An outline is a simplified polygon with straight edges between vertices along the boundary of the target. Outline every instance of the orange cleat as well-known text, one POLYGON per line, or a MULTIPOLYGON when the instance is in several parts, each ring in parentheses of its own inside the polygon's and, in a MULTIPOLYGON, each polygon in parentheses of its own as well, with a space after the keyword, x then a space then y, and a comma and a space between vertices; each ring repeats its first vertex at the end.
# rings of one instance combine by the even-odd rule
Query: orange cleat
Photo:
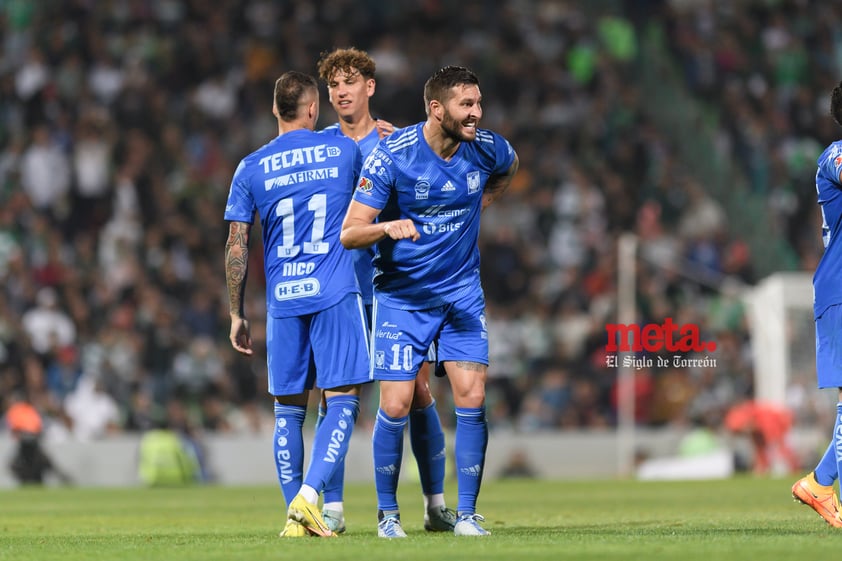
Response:
POLYGON ((842 518, 840 518, 840 503, 832 486, 824 486, 819 484, 816 480, 814 471, 796 481, 792 488, 792 495, 794 500, 811 507, 817 513, 830 525, 838 528, 842 528, 842 518))

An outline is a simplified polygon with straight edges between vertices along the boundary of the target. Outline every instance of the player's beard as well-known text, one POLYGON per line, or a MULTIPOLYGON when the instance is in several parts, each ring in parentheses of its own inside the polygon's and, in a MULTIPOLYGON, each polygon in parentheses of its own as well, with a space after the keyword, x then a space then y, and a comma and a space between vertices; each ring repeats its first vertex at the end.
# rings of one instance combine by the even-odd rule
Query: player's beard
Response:
POLYGON ((449 112, 446 109, 442 118, 441 127, 445 134, 456 142, 470 142, 476 139, 476 128, 475 126, 470 129, 471 133, 464 133, 465 128, 462 122, 453 118, 449 112))

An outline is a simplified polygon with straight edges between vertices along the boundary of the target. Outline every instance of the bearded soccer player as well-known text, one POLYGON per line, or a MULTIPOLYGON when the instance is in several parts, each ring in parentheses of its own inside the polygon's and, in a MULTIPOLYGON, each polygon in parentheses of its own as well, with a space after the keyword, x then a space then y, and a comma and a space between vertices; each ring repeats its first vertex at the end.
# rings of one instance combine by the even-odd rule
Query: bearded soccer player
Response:
POLYGON ((370 380, 366 320, 350 253, 339 243, 340 226, 360 171, 362 157, 357 144, 347 138, 324 135, 313 131, 318 118, 319 96, 317 79, 298 72, 287 72, 276 81, 273 110, 278 122, 279 136, 243 159, 234 173, 224 217, 230 222, 225 261, 231 320, 230 341, 235 350, 247 355, 254 354, 243 298, 248 268, 249 235, 256 212, 263 227, 264 266, 266 275, 268 387, 275 400, 274 453, 279 482, 288 507, 283 537, 333 536, 317 506, 319 495, 346 454, 359 409, 359 386, 370 380), (325 417, 315 432, 307 473, 302 477, 304 453, 302 430, 309 393, 314 385, 322 389, 326 402, 325 417), (312 354, 315 369, 309 369, 312 354))
MULTIPOLYGON (((370 154, 381 139, 394 131, 392 123, 372 117, 369 101, 375 91, 375 61, 364 51, 351 47, 324 54, 318 64, 319 75, 327 85, 330 102, 340 121, 324 129, 323 133, 348 137, 357 142, 364 157, 370 154)), ((409 415, 409 430, 411 447, 417 463, 424 501, 424 528, 429 531, 453 531, 456 517, 455 511, 446 507, 444 496, 445 462, 445 437, 429 384, 430 362, 423 362, 417 375, 409 415)), ((344 463, 337 468, 324 491, 323 517, 333 531, 341 532, 345 529, 343 509, 344 463)), ((373 247, 353 250, 355 267, 363 298, 370 319, 373 288, 373 247)))
POLYGON ((341 240, 345 247, 356 249, 376 244, 372 333, 373 373, 380 386, 380 403, 373 435, 375 482, 378 498, 378 536, 386 538, 404 538, 396 495, 403 450, 403 432, 409 413, 417 372, 432 342, 437 339, 438 360, 444 365, 453 393, 456 417, 455 454, 458 489, 457 519, 453 533, 458 536, 485 536, 490 533, 481 526, 483 518, 476 510, 489 438, 485 409, 488 349, 484 296, 480 280, 478 241, 481 211, 507 189, 518 167, 517 156, 507 140, 492 131, 477 128, 482 115, 479 81, 474 73, 463 67, 447 66, 429 78, 423 90, 428 120, 400 130, 381 141, 365 162, 361 178, 343 223, 341 240))

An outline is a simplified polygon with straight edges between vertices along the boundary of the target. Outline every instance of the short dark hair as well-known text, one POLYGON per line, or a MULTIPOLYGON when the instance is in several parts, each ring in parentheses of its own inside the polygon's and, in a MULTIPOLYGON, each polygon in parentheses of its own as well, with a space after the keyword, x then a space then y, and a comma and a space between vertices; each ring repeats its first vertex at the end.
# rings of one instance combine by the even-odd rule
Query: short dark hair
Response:
POLYGON ((329 82, 331 77, 335 72, 340 71, 350 74, 354 68, 366 79, 371 79, 375 78, 376 65, 374 61, 367 52, 353 47, 350 47, 322 53, 321 58, 318 64, 318 70, 320 78, 326 82, 329 82))
POLYGON ((832 91, 830 109, 830 113, 836 123, 842 126, 842 82, 840 82, 832 91))
POLYGON ((435 100, 445 103, 452 93, 451 89, 456 86, 466 84, 479 85, 479 79, 472 71, 464 67, 456 66, 446 66, 433 74, 426 82, 424 88, 424 97, 425 107, 429 107, 430 101, 435 100))
POLYGON ((296 119, 298 115, 298 110, 303 96, 309 91, 313 90, 318 91, 318 81, 312 76, 296 71, 289 71, 280 76, 276 81, 274 92, 274 101, 278 112, 278 116, 283 120, 288 122, 296 119))

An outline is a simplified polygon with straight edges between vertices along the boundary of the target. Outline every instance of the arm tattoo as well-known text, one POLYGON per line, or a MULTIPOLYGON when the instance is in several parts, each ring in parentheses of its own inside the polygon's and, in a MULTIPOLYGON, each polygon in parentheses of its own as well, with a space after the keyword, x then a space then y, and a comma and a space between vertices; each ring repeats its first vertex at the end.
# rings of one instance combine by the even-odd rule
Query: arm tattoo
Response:
POLYGON ((511 182, 519 167, 519 159, 516 157, 508 170, 503 174, 493 176, 488 179, 484 188, 484 192, 482 202, 483 209, 489 205, 507 190, 511 182))
POLYGON ((467 361, 456 361, 456 366, 463 369, 473 371, 482 372, 486 367, 485 365, 480 363, 467 361))
POLYGON ((229 299, 230 313, 244 318, 243 299, 248 270, 248 245, 251 225, 243 222, 231 222, 225 248, 225 268, 229 299))

